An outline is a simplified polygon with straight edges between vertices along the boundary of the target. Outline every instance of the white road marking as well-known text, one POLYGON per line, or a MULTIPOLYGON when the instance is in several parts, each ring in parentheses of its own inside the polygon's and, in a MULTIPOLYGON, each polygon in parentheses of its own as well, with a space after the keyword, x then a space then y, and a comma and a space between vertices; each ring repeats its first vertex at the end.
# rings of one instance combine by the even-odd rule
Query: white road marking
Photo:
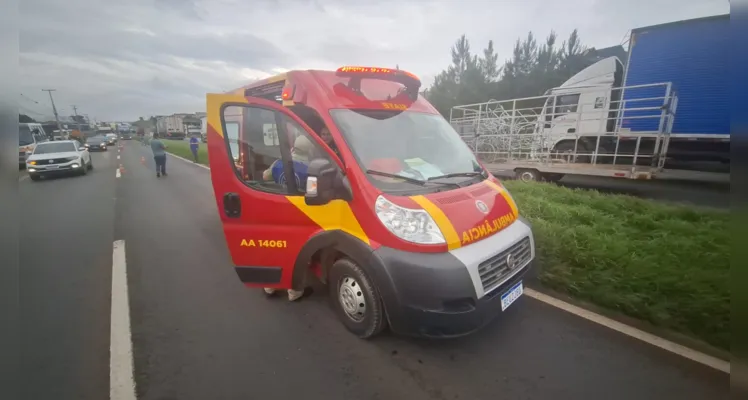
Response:
POLYGON ((30 177, 28 175, 24 175, 20 177, 19 177, 18 181, 20 182, 30 177))
POLYGON ((209 170, 211 169, 207 166, 201 164, 195 163, 191 160, 189 160, 180 156, 178 156, 172 153, 168 153, 167 151, 167 155, 168 154, 171 156, 189 163, 203 168, 207 170, 209 170))
POLYGON ((115 176, 116 178, 120 178, 121 176, 121 172, 120 168, 117 168, 116 171, 115 176))
POLYGON ((118 240, 113 243, 111 305, 110 344, 110 400, 136 400, 134 379, 132 346, 128 292, 125 244, 125 240, 118 240))
POLYGON ((526 288, 524 293, 530 297, 570 313, 644 342, 691 360, 726 373, 730 374, 730 363, 667 340, 614 320, 539 292, 532 289, 526 288))
POLYGON ((117 155, 117 159, 119 160, 120 159, 120 155, 117 155))

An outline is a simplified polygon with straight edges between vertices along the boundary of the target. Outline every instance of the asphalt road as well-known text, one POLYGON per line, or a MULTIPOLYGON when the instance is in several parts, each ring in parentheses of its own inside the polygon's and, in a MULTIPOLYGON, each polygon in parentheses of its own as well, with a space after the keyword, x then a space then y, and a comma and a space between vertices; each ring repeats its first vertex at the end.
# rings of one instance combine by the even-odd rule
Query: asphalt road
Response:
POLYGON ((502 399, 727 399, 730 391, 728 376, 604 328, 527 297, 520 298, 500 319, 472 336, 455 340, 433 341, 403 338, 387 334, 373 341, 359 341, 342 328, 320 292, 298 303, 288 303, 283 297, 268 299, 258 290, 245 289, 235 276, 224 241, 207 170, 171 157, 167 161, 168 178, 157 179, 148 148, 127 141, 121 155, 124 172, 115 179, 113 154, 94 154, 97 170, 92 176, 45 182, 20 182, 23 205, 35 209, 24 232, 21 257, 24 322, 25 399, 105 399, 108 395, 109 317, 112 240, 125 240, 137 393, 140 399, 164 400, 265 398, 270 399, 502 399), (80 236, 70 234, 79 226, 80 236))
POLYGON ((86 399, 99 400, 108 398, 109 386, 109 328, 112 250, 116 204, 115 195, 117 184, 115 179, 116 151, 92 154, 94 169, 85 176, 75 176, 32 182, 24 172, 19 183, 19 196, 21 201, 20 280, 20 294, 22 345, 22 392, 25 399, 86 399))

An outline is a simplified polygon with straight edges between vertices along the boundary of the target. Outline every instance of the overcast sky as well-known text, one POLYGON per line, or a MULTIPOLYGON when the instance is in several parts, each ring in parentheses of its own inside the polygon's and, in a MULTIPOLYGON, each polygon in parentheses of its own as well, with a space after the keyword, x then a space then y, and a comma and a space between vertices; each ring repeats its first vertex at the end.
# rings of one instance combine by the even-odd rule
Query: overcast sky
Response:
POLYGON ((346 0, 19 0, 21 92, 20 109, 33 117, 52 114, 45 88, 55 88, 54 96, 60 115, 70 115, 74 103, 80 112, 103 121, 130 121, 147 116, 204 110, 204 93, 225 91, 288 69, 332 69, 348 64, 393 67, 397 65, 420 76, 426 85, 450 63, 449 48, 460 35, 466 33, 473 49, 480 50, 492 39, 501 61, 509 57, 516 38, 530 31, 543 38, 553 29, 563 38, 578 27, 583 44, 600 48, 620 44, 631 28, 730 12, 728 0, 346 0))

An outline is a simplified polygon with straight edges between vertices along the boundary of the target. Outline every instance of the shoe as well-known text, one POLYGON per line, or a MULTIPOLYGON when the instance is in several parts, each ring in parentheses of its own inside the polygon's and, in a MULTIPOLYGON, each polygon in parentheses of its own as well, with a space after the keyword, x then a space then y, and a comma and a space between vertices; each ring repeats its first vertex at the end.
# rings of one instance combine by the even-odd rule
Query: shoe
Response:
POLYGON ((272 295, 276 293, 276 289, 270 288, 264 288, 264 291, 266 295, 272 295))
POLYGON ((167 176, 168 174, 165 172, 162 173, 163 176, 167 176))
POLYGON ((157 178, 161 176, 161 174, 157 172, 156 177, 157 175, 157 178))
POLYGON ((298 291, 290 289, 288 291, 288 297, 289 301, 295 301, 299 299, 303 296, 305 292, 303 291, 298 291))

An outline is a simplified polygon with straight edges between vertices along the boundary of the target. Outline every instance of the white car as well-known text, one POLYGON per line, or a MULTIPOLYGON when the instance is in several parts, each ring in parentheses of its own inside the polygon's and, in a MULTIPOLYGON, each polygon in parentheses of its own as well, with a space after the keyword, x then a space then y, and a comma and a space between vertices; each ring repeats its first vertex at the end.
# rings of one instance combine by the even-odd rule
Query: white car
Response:
POLYGON ((79 145, 78 141, 69 140, 63 141, 44 142, 37 144, 33 152, 26 161, 26 166, 30 179, 35 181, 45 176, 75 173, 84 175, 93 168, 91 157, 89 152, 86 147, 79 145))

